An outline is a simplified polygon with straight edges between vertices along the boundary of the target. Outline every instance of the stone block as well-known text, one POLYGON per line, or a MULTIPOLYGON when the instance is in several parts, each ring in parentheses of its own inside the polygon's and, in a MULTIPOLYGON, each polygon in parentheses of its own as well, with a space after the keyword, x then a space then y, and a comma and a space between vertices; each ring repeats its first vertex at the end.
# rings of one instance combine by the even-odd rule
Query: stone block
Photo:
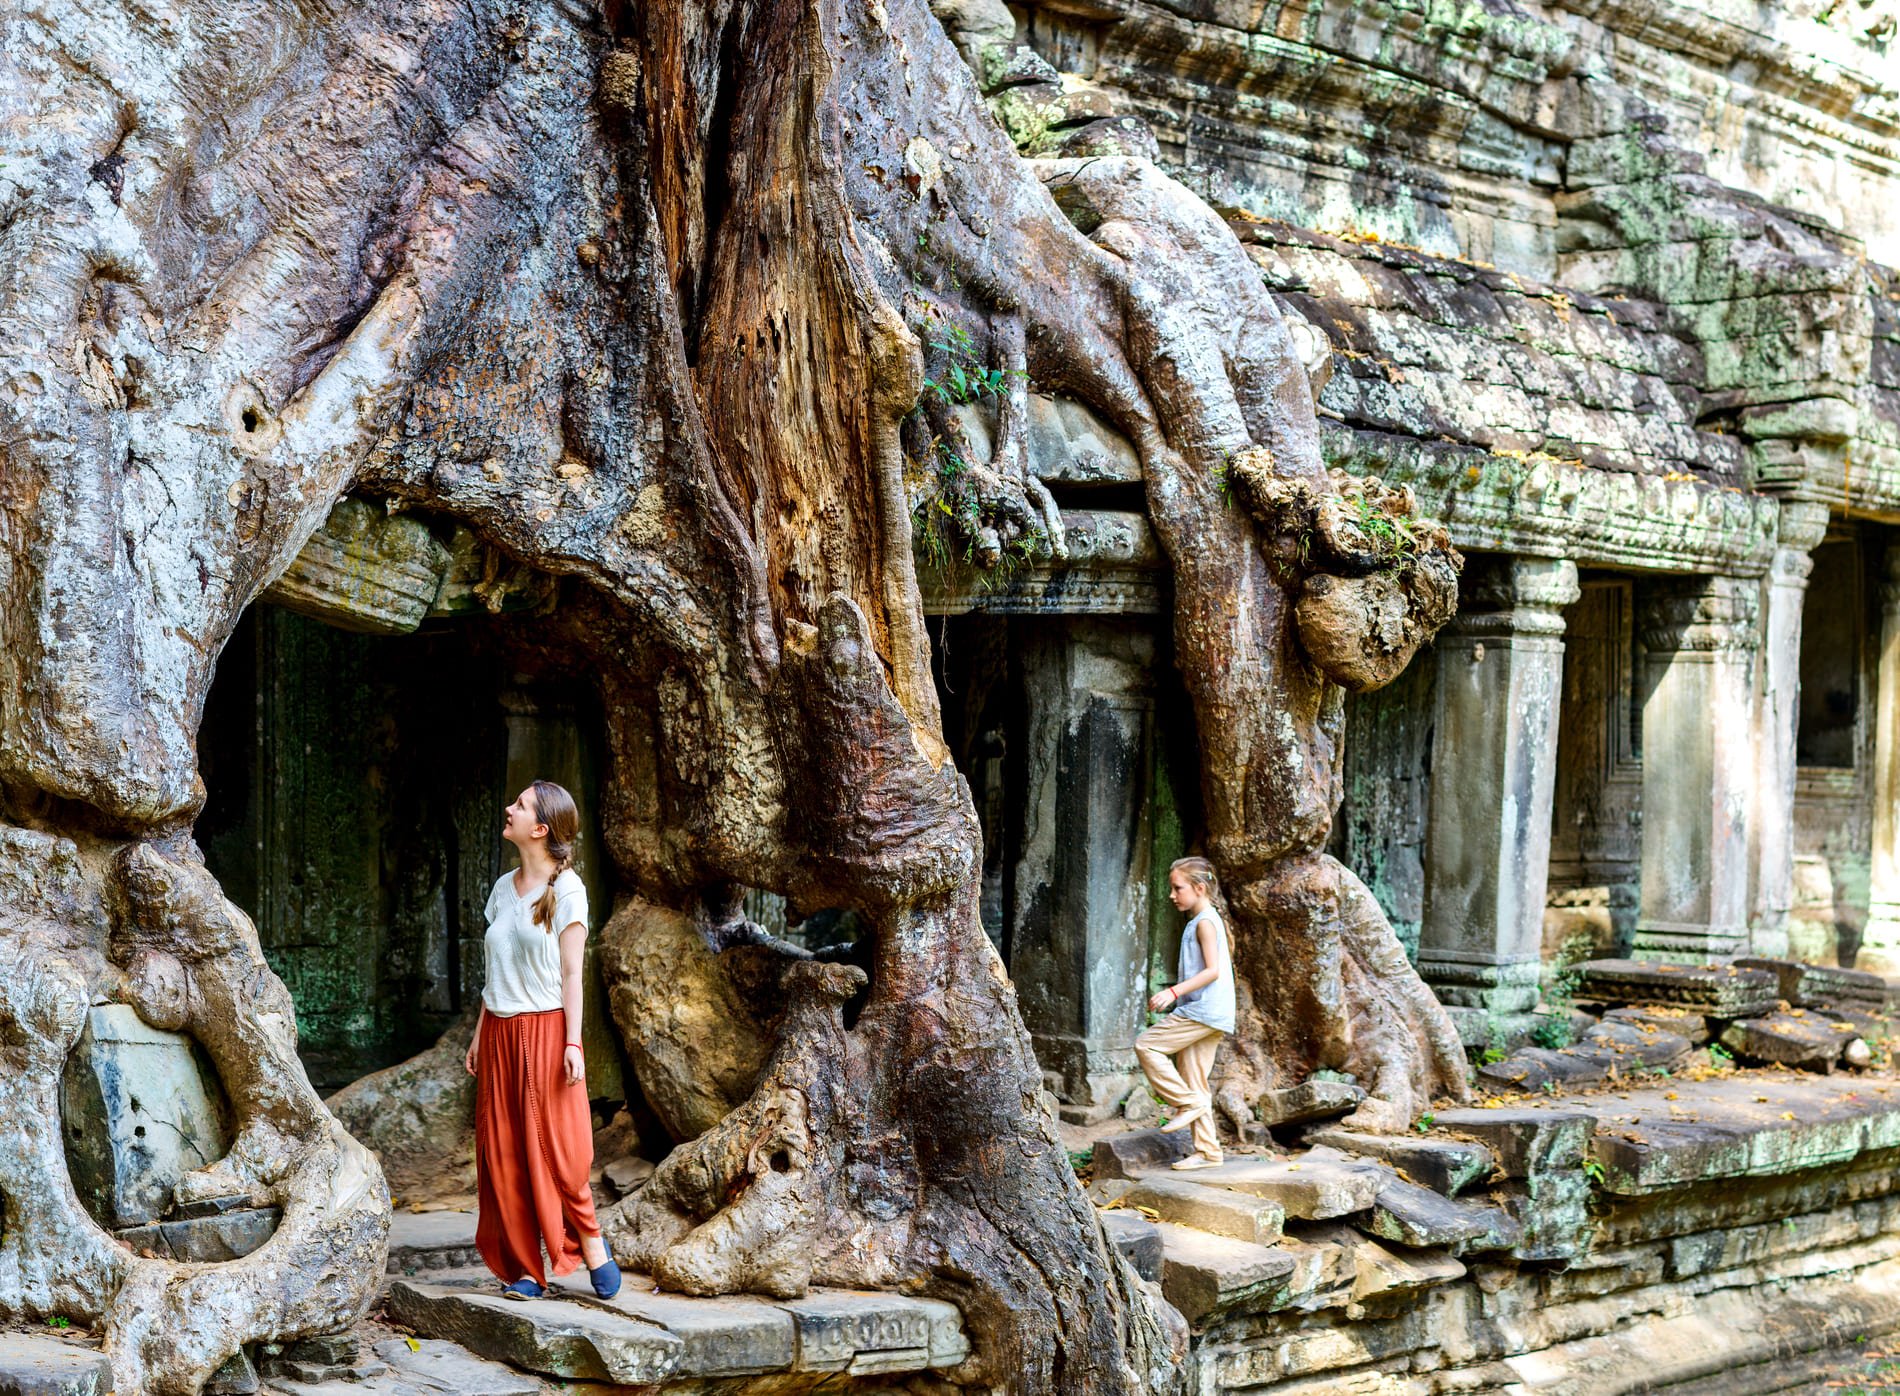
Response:
POLYGON ((1720 1044, 1739 1058, 1752 1063, 1780 1064, 1818 1071, 1831 1071, 1850 1043, 1860 1040, 1850 1022, 1810 1015, 1799 1009, 1731 1023, 1720 1036, 1720 1044))
POLYGON ((1164 1221, 1255 1244, 1270 1245, 1281 1237, 1285 1215, 1277 1201, 1220 1187, 1211 1187, 1169 1176, 1149 1176, 1137 1182, 1123 1197, 1127 1205, 1150 1208, 1164 1221))
POLYGON ((1413 1248, 1446 1248, 1455 1252, 1470 1248, 1505 1249, 1517 1243, 1522 1232, 1515 1220, 1498 1208, 1456 1202, 1429 1189, 1394 1179, 1380 1188, 1369 1221, 1362 1226, 1374 1236, 1413 1248))
POLYGON ((622 1198, 639 1189, 651 1176, 657 1167, 651 1161, 636 1155, 627 1155, 608 1163, 603 1169, 603 1177, 622 1198))
POLYGON ((793 1371, 893 1371, 952 1366, 964 1359, 969 1349, 954 1305, 877 1291, 815 1291, 801 1299, 783 1301, 778 1305, 794 1319, 796 1346, 793 1371), (902 1366, 862 1361, 876 1354, 902 1354, 902 1366))
POLYGON ((210 1377, 203 1388, 203 1396, 255 1396, 260 1391, 261 1385, 257 1370, 247 1353, 240 1349, 222 1364, 210 1377))
POLYGON ((1779 959, 1741 957, 1733 962, 1738 967, 1766 972, 1776 977, 1780 997, 1792 1006, 1805 1008, 1830 1007, 1884 1013, 1888 1003, 1888 984, 1883 976, 1872 972, 1779 959))
POLYGON ((1526 1046, 1502 1060, 1479 1067, 1479 1083, 1490 1090, 1536 1092, 1552 1085, 1559 1088, 1594 1083, 1608 1077, 1611 1065, 1607 1057, 1594 1052, 1581 1052, 1575 1049, 1555 1050, 1526 1046))
POLYGON ((112 1384, 111 1364, 104 1354, 73 1342, 27 1334, 0 1333, 0 1396, 110 1396, 112 1384))
POLYGON ((436 1339, 420 1339, 412 1350, 408 1340, 397 1338, 377 1342, 372 1351, 404 1383, 427 1392, 441 1392, 448 1396, 537 1396, 544 1390, 541 1381, 498 1363, 482 1360, 456 1344, 436 1339))
POLYGON ((1295 1272, 1293 1258, 1277 1250, 1168 1223, 1160 1223, 1163 1247, 1162 1293, 1192 1325, 1201 1325, 1211 1318, 1240 1306, 1266 1309, 1295 1272))
POLYGON ((1330 1151, 1313 1151, 1295 1160, 1232 1159, 1219 1167, 1197 1171, 1193 1176, 1201 1185, 1226 1188, 1275 1201, 1288 1217, 1304 1220, 1326 1220, 1370 1209, 1381 1185, 1391 1175, 1371 1165, 1350 1163, 1330 1151))
POLYGON ((1729 965, 1689 965, 1618 959, 1589 961, 1575 967, 1579 978, 1579 996, 1617 1005, 1647 1003, 1686 1008, 1712 1017, 1731 1018, 1750 1016, 1772 1009, 1779 995, 1779 982, 1773 974, 1729 965))
POLYGON ((480 1264, 475 1242, 477 1218, 475 1212, 444 1210, 419 1213, 397 1211, 392 1216, 389 1235, 387 1268, 391 1274, 409 1274, 424 1270, 440 1270, 480 1264))
POLYGON ((480 1356, 553 1377, 634 1384, 657 1382, 676 1374, 685 1344, 664 1329, 590 1306, 550 1299, 521 1304, 498 1296, 397 1279, 386 1290, 385 1309, 390 1318, 422 1335, 454 1342, 480 1356))
POLYGON ((1156 1283, 1161 1278, 1162 1255, 1161 1236, 1155 1224, 1138 1213, 1120 1210, 1099 1210, 1098 1214, 1111 1245, 1143 1278, 1156 1283))
POLYGON ((138 1252, 149 1251, 161 1258, 184 1262, 215 1263, 236 1260, 262 1247, 275 1232, 281 1217, 280 1209, 272 1207, 228 1212, 212 1216, 161 1222, 124 1229, 115 1234, 138 1252))
POLYGON ((451 562, 448 550, 435 540, 428 526, 416 518, 392 514, 368 500, 351 497, 340 501, 280 578, 265 591, 263 599, 341 628, 373 634, 405 634, 415 630, 436 601, 451 562))
POLYGON ((1145 1172, 1166 1168, 1193 1151, 1188 1131, 1167 1134, 1157 1130, 1141 1130, 1106 1137, 1093 1142, 1092 1165, 1094 1176, 1099 1179, 1133 1178, 1145 1172))
POLYGON ((1515 1219, 1521 1234, 1510 1250, 1513 1258, 1532 1261, 1568 1260, 1585 1252, 1592 1237, 1589 1210, 1590 1181, 1574 1164, 1566 1171, 1540 1172, 1518 1182, 1508 1183, 1491 1190, 1488 1196, 1515 1219))
POLYGON ((1495 1109, 1462 1108, 1437 1112, 1432 1118, 1433 1131, 1468 1136, 1487 1146, 1499 1168, 1511 1179, 1579 1169, 1597 1122, 1594 1116, 1574 1111, 1535 1109, 1495 1109))
POLYGON ((1654 1069, 1671 1069, 1682 1063, 1693 1048, 1689 1038, 1653 1026, 1632 1024, 1607 1017, 1582 1033, 1575 1047, 1579 1051, 1605 1053, 1621 1074, 1627 1074, 1636 1066, 1654 1069))
POLYGON ((694 1297, 648 1290, 628 1282, 612 1300, 603 1300, 594 1294, 584 1269, 555 1281, 558 1293, 669 1332, 683 1343, 677 1373, 706 1378, 751 1375, 793 1369, 798 1350, 795 1316, 785 1308, 772 1302, 744 1297, 694 1297))
POLYGON ((134 1225, 161 1217, 171 1205, 173 1188, 182 1176, 218 1161, 228 1148, 227 1110, 212 1067, 188 1035, 152 1029, 128 1005, 108 1004, 91 1007, 80 1042, 68 1059, 61 1084, 61 1106, 68 1161, 75 1188, 90 1213, 108 1227, 134 1225))
POLYGON ((1604 1016, 1604 1021, 1619 1023, 1641 1031, 1666 1033, 1684 1038, 1694 1047, 1704 1046, 1710 1039, 1713 1032, 1708 1018, 1690 1010, 1657 1005, 1627 1005, 1609 1010, 1604 1016))
POLYGON ((1261 1124, 1273 1126, 1334 1118, 1350 1113, 1366 1099, 1366 1092, 1355 1085, 1337 1081, 1310 1079, 1297 1086, 1264 1092, 1256 1103, 1261 1124))
POLYGON ((1379 1160, 1403 1171, 1408 1178, 1448 1197, 1489 1176, 1493 1166, 1492 1154, 1483 1145, 1430 1137, 1371 1135, 1337 1129, 1326 1129, 1307 1134, 1307 1143, 1327 1146, 1354 1155, 1379 1160))

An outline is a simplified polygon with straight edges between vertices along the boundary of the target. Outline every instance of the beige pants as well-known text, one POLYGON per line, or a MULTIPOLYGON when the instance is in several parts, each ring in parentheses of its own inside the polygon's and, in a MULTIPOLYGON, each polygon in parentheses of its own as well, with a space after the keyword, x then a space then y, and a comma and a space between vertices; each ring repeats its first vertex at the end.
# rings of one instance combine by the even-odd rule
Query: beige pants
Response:
POLYGON ((1216 1162, 1224 1158, 1212 1112, 1209 1076, 1223 1033, 1219 1030, 1173 1013, 1141 1033, 1136 1040, 1134 1050, 1152 1088, 1176 1112, 1197 1106, 1208 1107, 1208 1113, 1191 1126, 1191 1136, 1197 1153, 1216 1162))

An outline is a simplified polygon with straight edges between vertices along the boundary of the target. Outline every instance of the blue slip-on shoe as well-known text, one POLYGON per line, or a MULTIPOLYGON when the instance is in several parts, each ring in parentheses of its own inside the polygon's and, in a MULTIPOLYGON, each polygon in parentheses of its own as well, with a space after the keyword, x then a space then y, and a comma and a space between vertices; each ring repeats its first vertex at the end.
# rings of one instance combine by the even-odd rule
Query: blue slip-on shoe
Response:
POLYGON ((530 1278, 524 1277, 509 1284, 503 1286, 503 1295, 508 1298, 525 1301, 542 1297, 545 1292, 544 1287, 530 1278))
POLYGON ((598 1297, 611 1300, 618 1292, 622 1282, 621 1272, 616 1262, 610 1256, 601 1266, 590 1268, 589 1273, 593 1288, 598 1297))

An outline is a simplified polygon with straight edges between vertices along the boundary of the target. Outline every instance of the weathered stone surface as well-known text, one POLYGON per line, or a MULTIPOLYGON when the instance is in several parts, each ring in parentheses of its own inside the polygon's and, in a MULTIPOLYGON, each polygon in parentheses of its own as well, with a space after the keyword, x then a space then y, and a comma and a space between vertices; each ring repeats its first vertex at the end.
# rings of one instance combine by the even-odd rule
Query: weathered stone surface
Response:
POLYGON ((1168 1223, 1160 1223, 1164 1251, 1162 1287, 1165 1296, 1191 1324, 1200 1325, 1223 1312, 1242 1305, 1266 1306, 1294 1272, 1294 1259, 1280 1251, 1168 1223))
POLYGON ((1288 1217, 1304 1220, 1321 1220, 1348 1215, 1369 1209, 1388 1173, 1373 1166, 1349 1162, 1330 1150, 1315 1150, 1289 1161, 1249 1158, 1231 1159, 1219 1167, 1197 1171, 1193 1176, 1199 1184, 1236 1190, 1276 1202, 1288 1217))
POLYGON ((101 1352, 69 1342, 19 1333, 0 1333, 0 1396, 111 1396, 112 1374, 109 1360, 101 1352))
POLYGON ((1579 995, 1612 1004, 1652 1003, 1689 1009, 1712 1017, 1736 1018, 1772 1009, 1780 987, 1775 977, 1762 971, 1726 966, 1701 966, 1656 963, 1623 959, 1590 961, 1576 967, 1580 982, 1579 995))
POLYGON ((1851 1023, 1811 1015, 1800 1009, 1732 1022, 1721 1034, 1720 1043, 1742 1060, 1827 1071, 1837 1064, 1850 1044, 1860 1040, 1851 1023))
POLYGON ((444 1270, 480 1264, 475 1245, 477 1215, 472 1211, 443 1209, 418 1213, 405 1210, 397 1210, 391 1218, 387 1269, 392 1273, 409 1274, 424 1270, 444 1270))
POLYGON ((1444 1247, 1458 1252, 1468 1248, 1506 1249, 1520 1240, 1520 1226, 1509 1216, 1497 1208, 1456 1202, 1431 1190, 1394 1179, 1379 1189, 1366 1229, 1379 1238, 1416 1248, 1444 1247))
POLYGON ((1601 1187, 1614 1193, 1636 1195, 1720 1178, 1785 1174, 1843 1163, 1868 1150, 1900 1147, 1900 1101, 1867 1092, 1854 1079, 1756 1073, 1681 1085, 1672 1101, 1656 1088, 1632 1092, 1618 1109, 1637 1120, 1635 1127, 1605 1127, 1593 1139, 1590 1152, 1604 1166, 1601 1187))
POLYGON ((638 1189, 654 1172, 655 1166, 651 1161, 636 1155, 626 1155, 612 1161, 603 1168, 602 1177, 623 1197, 638 1189))
POLYGON ((149 1251, 158 1256, 179 1261, 214 1263, 238 1259, 255 1251, 270 1239, 281 1221, 281 1211, 276 1207, 225 1212, 217 1215, 183 1220, 159 1222, 122 1230, 116 1234, 136 1251, 149 1251))
POLYGON ((1269 1199, 1216 1186, 1206 1186, 1178 1177, 1151 1175, 1142 1178, 1122 1198, 1128 1206, 1146 1207, 1157 1213, 1160 1220, 1255 1244, 1270 1245, 1281 1237, 1285 1215, 1279 1204, 1269 1199))
POLYGON ((255 1396, 261 1388, 258 1372, 248 1354, 241 1349, 229 1358, 214 1372, 204 1388, 204 1396, 255 1396))
POLYGON ((626 1283, 611 1301, 597 1298, 583 1270, 555 1281, 556 1292, 667 1331, 683 1343, 677 1371, 699 1377, 724 1377, 790 1370, 799 1354, 795 1316, 781 1305, 740 1297, 698 1298, 653 1291, 636 1281, 626 1283))
POLYGON ((1555 1050, 1532 1047, 1522 1048, 1503 1060, 1480 1067, 1479 1078, 1496 1089, 1536 1091, 1553 1084, 1557 1086, 1579 1085, 1648 1070, 1670 1069, 1681 1064, 1691 1050, 1687 1038, 1606 1019, 1589 1028, 1574 1046, 1555 1050))
POLYGON ((406 1339, 388 1339, 375 1344, 373 1351, 401 1381, 429 1392, 441 1392, 448 1396, 534 1396, 543 1390, 542 1382, 501 1364, 480 1359, 458 1345, 438 1339, 420 1339, 413 1350, 406 1339))
POLYGON ((387 1288, 385 1306, 391 1318, 427 1336, 447 1339, 477 1354, 528 1370, 566 1379, 636 1383, 656 1382, 676 1373, 685 1347, 679 1338, 661 1328, 586 1305, 549 1299, 527 1304, 504 1299, 496 1292, 481 1293, 397 1279, 387 1288))
POLYGON ((226 1108, 217 1090, 215 1073, 207 1071, 190 1037, 149 1026, 129 1004, 102 1004, 90 1008, 79 1044, 68 1058, 61 1084, 61 1112, 73 1184, 90 1212, 109 1227, 153 1221, 167 1212, 176 1180, 219 1159, 228 1147, 226 1108))
POLYGON ((471 1014, 422 1053, 355 1081, 329 1097, 325 1103, 352 1135, 377 1154, 398 1204, 470 1195, 475 1191, 474 1140, 475 1079, 465 1070, 465 1054, 475 1028, 471 1014))
POLYGON ((404 634, 415 630, 434 605, 449 567, 449 554, 420 519, 391 514, 363 499, 351 497, 341 500, 277 581, 265 591, 263 598, 344 629, 379 634, 404 634))
POLYGON ((1690 1010, 1657 1005, 1626 1005, 1608 1010, 1603 1021, 1622 1024, 1640 1031, 1669 1034, 1684 1038, 1693 1046, 1702 1046, 1710 1040, 1712 1030, 1708 1018, 1690 1010))
POLYGON ((1319 1079, 1311 1079, 1298 1085, 1262 1093, 1257 1102, 1260 1123, 1270 1126, 1333 1118, 1350 1113, 1366 1098, 1366 1092, 1358 1086, 1342 1082, 1319 1079))
POLYGON ((1498 1168, 1511 1178, 1523 1178, 1578 1169, 1597 1124, 1596 1116, 1563 1109, 1495 1109, 1461 1108, 1436 1112, 1431 1126, 1436 1131, 1469 1136, 1481 1142, 1491 1152, 1498 1168))
POLYGON ((1585 1252, 1591 1237, 1589 1206, 1591 1183, 1576 1163, 1561 1170, 1537 1172, 1520 1181, 1504 1184, 1486 1194, 1517 1222, 1520 1234, 1510 1249, 1514 1258, 1525 1260, 1565 1260, 1585 1252))
POLYGON ((1781 959, 1739 957, 1733 962, 1737 967, 1770 973, 1776 977, 1780 997, 1794 1007, 1808 1008, 1815 1007, 1851 1008, 1880 1013, 1886 1009, 1888 1001, 1888 983, 1882 975, 1867 971, 1781 959))
POLYGON ((1170 1134, 1155 1130, 1142 1130, 1107 1136, 1095 1141, 1092 1148, 1092 1165, 1095 1176, 1102 1179, 1132 1178, 1159 1168, 1166 1168, 1192 1151, 1191 1141, 1186 1130, 1170 1134))
POLYGON ((967 1356, 968 1346, 956 1308, 948 1303, 871 1291, 815 1291, 802 1299, 782 1301, 780 1307, 792 1316, 796 1342, 793 1370, 865 1373, 953 1366, 967 1356))
POLYGON ((1107 1208, 1098 1212, 1107 1237, 1116 1250, 1146 1281, 1157 1282, 1161 1279, 1162 1253, 1161 1235, 1155 1224, 1137 1213, 1107 1208))
POLYGON ((1307 1143, 1330 1146, 1343 1152, 1388 1163, 1414 1181, 1449 1197, 1490 1175, 1494 1162, 1490 1151, 1482 1145, 1455 1140, 1423 1137, 1368 1135, 1334 1128, 1308 1134, 1307 1143))

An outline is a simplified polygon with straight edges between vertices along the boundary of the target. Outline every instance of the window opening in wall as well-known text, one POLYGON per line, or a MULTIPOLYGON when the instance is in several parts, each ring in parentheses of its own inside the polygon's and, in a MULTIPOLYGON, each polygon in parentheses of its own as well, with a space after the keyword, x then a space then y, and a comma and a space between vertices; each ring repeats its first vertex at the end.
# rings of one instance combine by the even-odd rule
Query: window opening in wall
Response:
POLYGON ((1860 679, 1862 640, 1862 573, 1859 541, 1848 539, 1821 543, 1815 550, 1802 621, 1796 763, 1802 767, 1853 768, 1860 710, 1860 679))

